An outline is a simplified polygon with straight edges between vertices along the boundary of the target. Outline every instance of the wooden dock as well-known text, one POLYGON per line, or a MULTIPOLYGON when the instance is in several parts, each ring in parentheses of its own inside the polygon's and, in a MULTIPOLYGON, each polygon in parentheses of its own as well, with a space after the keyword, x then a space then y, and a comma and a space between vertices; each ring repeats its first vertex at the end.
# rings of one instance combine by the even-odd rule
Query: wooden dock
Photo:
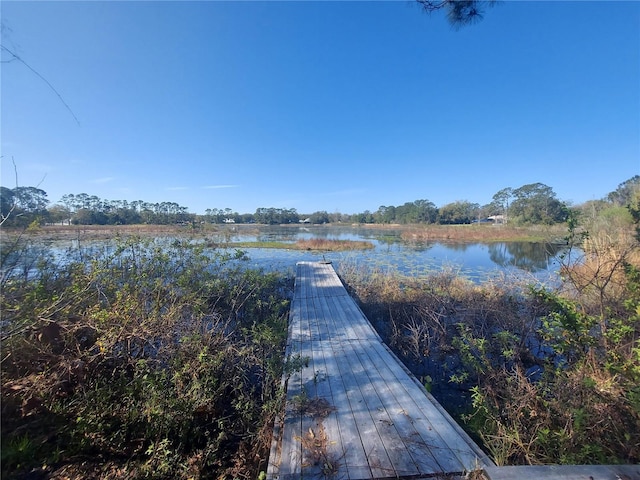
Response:
POLYGON ((344 287, 330 264, 303 262, 297 264, 294 298, 290 313, 287 352, 289 362, 303 364, 302 368, 285 374, 286 402, 284 415, 276 424, 266 478, 283 480, 327 477, 352 480, 396 478, 431 478, 448 475, 459 475, 493 465, 491 461, 408 371, 383 342, 344 287))

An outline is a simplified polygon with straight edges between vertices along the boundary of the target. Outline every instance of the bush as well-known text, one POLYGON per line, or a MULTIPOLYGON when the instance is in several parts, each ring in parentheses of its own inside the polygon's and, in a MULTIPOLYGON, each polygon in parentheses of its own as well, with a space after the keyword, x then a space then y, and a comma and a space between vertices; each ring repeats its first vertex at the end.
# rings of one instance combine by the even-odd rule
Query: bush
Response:
POLYGON ((238 478, 255 478, 267 459, 272 421, 282 398, 280 383, 288 306, 287 290, 291 288, 291 279, 243 268, 241 252, 208 251, 202 246, 180 240, 165 242, 130 238, 119 241, 89 261, 57 264, 49 260, 41 262, 36 273, 26 276, 6 275, 2 297, 5 326, 2 341, 2 475, 8 478, 30 470, 75 472, 76 476, 100 478, 192 478, 232 475, 238 478))
POLYGON ((585 244, 585 258, 562 269, 565 281, 559 290, 518 284, 508 279, 476 285, 459 278, 453 271, 436 273, 422 279, 345 269, 341 273, 360 301, 362 308, 387 342, 452 414, 459 413, 458 396, 468 394, 467 412, 461 415, 473 437, 480 439, 497 464, 527 464, 636 463, 640 461, 640 277, 633 241, 605 242, 619 237, 602 236, 585 244), (458 386, 462 390, 457 394, 450 390, 458 386))

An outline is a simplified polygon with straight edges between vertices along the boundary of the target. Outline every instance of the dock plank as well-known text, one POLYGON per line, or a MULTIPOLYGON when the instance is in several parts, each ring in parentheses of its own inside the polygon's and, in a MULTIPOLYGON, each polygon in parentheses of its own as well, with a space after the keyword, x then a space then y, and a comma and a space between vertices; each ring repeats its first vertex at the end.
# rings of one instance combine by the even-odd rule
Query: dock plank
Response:
POLYGON ((455 427, 455 423, 426 392, 385 345, 344 287, 330 264, 301 262, 297 266, 294 295, 289 318, 288 357, 298 355, 307 362, 299 371, 292 373, 283 381, 287 389, 285 410, 275 431, 267 475, 268 479, 318 478, 329 477, 347 480, 432 477, 443 474, 456 474, 492 464, 468 436, 455 427))
MULTIPOLYGON (((317 402, 315 407, 321 415, 316 415, 316 435, 320 436, 325 448, 317 448, 320 455, 317 459, 320 463, 319 467, 320 472, 325 474, 329 473, 336 479, 349 478, 343 464, 345 457, 345 449, 340 432, 340 425, 335 413, 336 409, 335 405, 336 401, 330 384, 327 380, 329 370, 325 359, 331 355, 325 351, 327 342, 323 342, 319 329, 318 322, 310 322, 313 341, 312 351, 313 377, 307 389, 310 400, 317 402)), ((314 305, 317 310, 319 305, 314 305)))
MULTIPOLYGON (((384 374, 387 370, 389 362, 396 361, 388 355, 375 331, 363 322, 359 322, 360 332, 349 341, 348 347, 356 356, 358 360, 352 368, 354 375, 361 380, 366 397, 373 400, 366 405, 372 413, 377 411, 376 418, 381 437, 386 438, 388 443, 387 450, 395 469, 394 473, 398 476, 417 475, 425 471, 443 471, 428 448, 417 448, 420 444, 419 433, 413 426, 403 406, 394 393, 396 386, 394 377, 390 385, 384 374)), ((355 317, 359 320, 365 317, 354 304, 348 305, 343 301, 334 303, 334 320, 346 323, 355 317)))
MULTIPOLYGON (((345 379, 340 374, 339 363, 345 361, 336 352, 334 344, 329 337, 325 336, 323 342, 326 349, 323 353, 326 371, 325 377, 319 379, 321 384, 326 382, 334 394, 333 403, 336 417, 340 425, 340 434, 344 457, 344 463, 349 474, 350 478, 369 478, 372 474, 367 462, 366 447, 360 435, 359 419, 354 410, 348 395, 348 387, 345 383, 345 379)), ((328 305, 325 298, 320 300, 324 302, 324 312, 328 314, 328 305)))

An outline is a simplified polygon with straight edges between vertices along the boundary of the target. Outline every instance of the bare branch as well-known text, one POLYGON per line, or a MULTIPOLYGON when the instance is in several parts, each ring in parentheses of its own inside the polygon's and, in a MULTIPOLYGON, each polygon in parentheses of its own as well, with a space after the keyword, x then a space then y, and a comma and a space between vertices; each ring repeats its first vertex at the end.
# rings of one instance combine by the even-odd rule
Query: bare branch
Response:
MULTIPOLYGON (((0 212, 0 226, 2 226, 8 218, 9 218, 16 207, 16 203, 14 202, 11 208, 7 214, 6 216, 1 213, 3 212, 0 212)), ((16 188, 18 187, 18 173, 16 164, 14 159, 12 155, 12 161, 14 169, 16 188)))
POLYGON ((80 122, 70 107, 61 95, 46 78, 22 59, 22 58, 2 44, 0 44, 0 48, 8 53, 16 60, 23 64, 37 76, 46 83, 49 87, 56 95, 65 107, 70 113, 73 117, 77 124, 80 126, 80 122))

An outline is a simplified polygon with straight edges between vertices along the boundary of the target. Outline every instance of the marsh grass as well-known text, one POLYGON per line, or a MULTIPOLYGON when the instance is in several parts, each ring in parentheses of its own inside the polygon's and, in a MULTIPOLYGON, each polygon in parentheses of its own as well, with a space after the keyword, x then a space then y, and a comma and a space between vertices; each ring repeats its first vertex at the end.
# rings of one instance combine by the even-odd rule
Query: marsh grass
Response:
POLYGON ((567 263, 563 269, 565 281, 558 291, 501 276, 479 285, 465 280, 452 268, 419 277, 409 277, 386 271, 343 265, 340 274, 380 334, 418 378, 426 378, 435 396, 455 415, 461 412, 451 409, 450 398, 462 395, 467 398, 466 412, 460 416, 473 436, 480 439, 497 464, 526 464, 637 463, 640 459, 640 272, 637 265, 637 245, 633 239, 603 235, 585 244, 585 260, 567 263))
POLYGON ((542 242, 555 241, 562 238, 565 233, 563 227, 549 226, 541 226, 521 227, 506 225, 482 224, 473 224, 469 225, 433 225, 406 227, 401 234, 403 240, 415 242, 440 241, 459 242, 481 242, 485 243, 511 241, 530 242, 542 242))
POLYGON ((373 249, 374 247, 373 243, 366 241, 340 240, 334 239, 325 239, 316 238, 305 240, 299 240, 295 242, 275 242, 277 241, 264 242, 259 241, 253 242, 232 242, 227 245, 237 248, 261 248, 284 249, 310 251, 347 251, 373 249))
MULTIPOLYGON (((486 242, 522 241, 541 242, 562 240, 566 233, 564 226, 522 226, 481 224, 459 225, 408 225, 362 224, 357 227, 382 233, 388 230, 400 230, 402 239, 411 242, 439 241, 460 242, 486 242)), ((221 225, 190 223, 182 225, 48 225, 38 228, 37 235, 40 240, 55 241, 66 239, 75 240, 79 238, 85 241, 90 240, 110 239, 120 236, 136 236, 145 238, 182 236, 200 238, 211 236, 233 237, 234 235, 259 236, 266 226, 253 224, 221 225)), ((0 231, 0 239, 10 239, 22 234, 22 229, 6 227, 0 231)), ((345 225, 325 225, 330 231, 333 227, 339 229, 345 225)))
POLYGON ((339 251, 358 250, 373 249, 374 247, 373 243, 366 241, 342 240, 313 238, 315 239, 303 240, 298 240, 295 244, 295 248, 301 250, 324 251, 339 251))

